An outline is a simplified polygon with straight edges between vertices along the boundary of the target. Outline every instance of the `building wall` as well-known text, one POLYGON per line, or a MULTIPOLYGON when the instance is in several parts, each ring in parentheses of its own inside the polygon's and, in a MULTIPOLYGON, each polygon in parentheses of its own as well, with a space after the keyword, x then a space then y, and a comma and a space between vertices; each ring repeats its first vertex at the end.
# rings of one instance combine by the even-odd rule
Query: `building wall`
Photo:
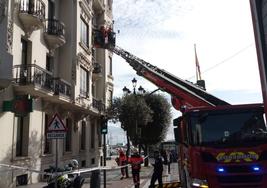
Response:
MULTIPOLYGON (((101 149, 100 117, 105 114, 103 106, 107 106, 107 101, 110 101, 110 93, 107 97, 107 91, 113 91, 113 77, 107 74, 106 68, 109 58, 112 54, 106 50, 96 49, 97 60, 93 60, 93 46, 92 41, 93 25, 93 19, 98 20, 97 27, 103 24, 109 26, 112 22, 112 16, 105 16, 107 10, 111 9, 102 0, 91 1, 82 0, 76 1, 67 1, 63 0, 51 1, 55 3, 55 18, 65 25, 65 36, 47 36, 53 38, 52 42, 61 41, 57 47, 51 51, 45 29, 42 25, 38 29, 31 31, 23 19, 20 10, 20 3, 25 0, 12 1, 8 0, 3 0, 6 12, 0 19, 0 133, 1 140, 0 153, 0 164, 15 165, 42 171, 55 163, 56 159, 56 147, 58 151, 59 166, 65 165, 72 159, 76 159, 86 167, 94 167, 100 164, 101 149), (70 149, 66 151, 67 139, 47 140, 46 136, 48 123, 57 112, 65 125, 69 124, 70 149), (6 106, 7 102, 12 105, 16 98, 24 96, 23 100, 32 100, 32 110, 21 117, 15 114, 10 106, 6 106), (88 48, 84 48, 81 44, 80 38, 81 16, 88 25, 88 36, 89 44, 88 48), (81 66, 88 72, 87 83, 89 93, 84 97, 81 92, 81 66), (21 39, 27 40, 27 69, 21 66, 22 52, 21 39), (99 73, 93 73, 94 68, 93 63, 100 63, 103 71, 99 73), (47 57, 51 58, 53 67, 50 72, 47 67, 47 57), (81 148, 82 131, 85 131, 85 146, 81 148), (103 4, 102 11, 94 4, 97 1, 103 4), (91 89, 94 82, 96 90, 93 98, 91 89), (61 39, 66 40, 63 45, 61 39), (81 129, 84 123, 85 130, 81 129)), ((30 184, 44 180, 40 174, 18 169, 0 167, 0 187, 16 187, 21 175, 27 175, 26 183, 30 184)), ((45 18, 48 18, 48 0, 43 0, 45 7, 45 18)), ((12 106, 17 109, 17 104, 12 106)), ((0 4, 0 14, 2 8, 0 4)))

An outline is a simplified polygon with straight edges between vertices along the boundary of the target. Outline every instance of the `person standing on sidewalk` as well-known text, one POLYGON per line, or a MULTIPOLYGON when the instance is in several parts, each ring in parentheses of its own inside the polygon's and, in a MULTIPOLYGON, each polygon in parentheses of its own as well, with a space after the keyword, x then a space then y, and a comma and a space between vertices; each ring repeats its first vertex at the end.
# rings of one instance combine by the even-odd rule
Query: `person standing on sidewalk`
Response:
POLYGON ((160 153, 159 151, 155 151, 154 154, 154 164, 151 164, 154 166, 154 170, 152 175, 149 188, 155 188, 155 183, 158 179, 159 187, 157 188, 162 188, 163 186, 162 180, 163 164, 163 160, 161 156, 160 157, 160 153))
POLYGON ((170 150, 167 150, 166 154, 167 156, 167 162, 168 170, 168 174, 170 174, 170 166, 172 162, 172 152, 171 154, 170 150))
POLYGON ((131 155, 131 156, 128 160, 128 161, 131 165, 132 169, 132 174, 133 180, 135 187, 136 188, 140 188, 140 174, 141 164, 142 164, 144 160, 143 159, 139 154, 137 149, 133 149, 133 155, 131 155))
MULTIPOLYGON (((127 160, 126 156, 121 148, 119 151, 119 166, 125 166, 127 164, 127 160)), ((121 180, 125 178, 126 172, 126 167, 122 167, 121 170, 121 179, 120 177, 121 180)))

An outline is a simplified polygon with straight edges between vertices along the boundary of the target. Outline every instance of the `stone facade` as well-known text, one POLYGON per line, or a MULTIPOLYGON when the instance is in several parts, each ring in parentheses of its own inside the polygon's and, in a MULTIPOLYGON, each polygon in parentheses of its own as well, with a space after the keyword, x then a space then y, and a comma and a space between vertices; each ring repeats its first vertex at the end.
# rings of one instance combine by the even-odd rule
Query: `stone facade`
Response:
MULTIPOLYGON (((105 114, 105 108, 109 105, 112 98, 113 88, 112 63, 112 53, 107 50, 93 48, 93 29, 98 29, 101 25, 112 26, 112 0, 2 0, 0 4, 0 135, 1 139, 0 154, 0 163, 21 166, 41 171, 56 163, 56 143, 58 143, 58 155, 59 167, 65 164, 72 159, 77 159, 82 167, 94 167, 99 165, 102 153, 102 137, 100 133, 100 124, 101 116, 105 114), (65 139, 46 139, 47 128, 52 118, 56 113, 60 116, 68 130, 65 139)), ((31 173, 27 171, 0 167, 0 187, 14 187, 18 185, 35 183, 43 180, 43 176, 37 173, 31 173)))

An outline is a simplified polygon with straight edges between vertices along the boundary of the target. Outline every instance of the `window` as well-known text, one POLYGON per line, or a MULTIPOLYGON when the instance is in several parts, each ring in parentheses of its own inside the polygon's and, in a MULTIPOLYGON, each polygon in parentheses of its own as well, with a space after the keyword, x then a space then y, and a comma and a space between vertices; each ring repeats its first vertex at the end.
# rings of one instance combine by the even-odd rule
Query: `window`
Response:
POLYGON ((67 118, 66 121, 66 127, 67 129, 65 141, 65 151, 67 152, 71 151, 72 147, 71 149, 72 137, 72 123, 71 119, 67 118))
POLYGON ((82 168, 86 167, 86 160, 82 160, 81 162, 81 166, 82 168))
POLYGON ((89 47, 89 36, 88 38, 89 32, 89 27, 85 20, 82 18, 81 19, 80 34, 80 39, 81 43, 88 47, 89 47))
POLYGON ((26 40, 22 39, 21 40, 21 64, 24 66, 28 65, 27 64, 27 54, 28 52, 27 53, 28 49, 27 51, 28 47, 28 42, 26 40))
POLYGON ((93 97, 96 97, 96 82, 93 82, 92 85, 92 89, 91 93, 93 97))
POLYGON ((48 18, 49 20, 54 19, 55 15, 55 4, 52 0, 48 0, 48 18))
POLYGON ((46 59, 46 70, 51 71, 49 72, 53 72, 54 68, 53 63, 53 57, 52 57, 47 54, 46 59))
POLYGON ((91 147, 92 149, 95 148, 95 126, 94 122, 91 126, 91 147))
POLYGON ((20 175, 16 177, 16 186, 27 185, 28 183, 28 175, 26 174, 22 174, 24 175, 20 175))
POLYGON ((111 105, 112 103, 112 97, 113 95, 112 90, 108 90, 108 96, 107 97, 108 101, 108 105, 111 105))
POLYGON ((95 164, 95 158, 91 158, 91 163, 92 165, 95 164))
POLYGON ((18 157, 23 156, 27 156, 28 154, 28 148, 29 130, 28 117, 17 117, 17 122, 16 139, 16 156, 18 157))
POLYGON ((108 70, 107 68, 108 72, 108 75, 112 75, 112 59, 109 55, 109 61, 107 67, 108 65, 108 70))
POLYGON ((87 70, 82 67, 80 67, 80 94, 83 96, 87 97, 89 88, 88 87, 89 78, 89 74, 87 70))
POLYGON ((81 128, 81 140, 80 144, 81 142, 80 148, 81 150, 85 150, 86 146, 85 147, 86 143, 86 122, 84 121, 82 121, 81 128))
POLYGON ((45 139, 44 154, 51 154, 52 150, 52 141, 51 139, 47 139, 47 132, 49 124, 49 118, 48 114, 45 114, 45 130, 44 135, 45 133, 44 137, 45 139))

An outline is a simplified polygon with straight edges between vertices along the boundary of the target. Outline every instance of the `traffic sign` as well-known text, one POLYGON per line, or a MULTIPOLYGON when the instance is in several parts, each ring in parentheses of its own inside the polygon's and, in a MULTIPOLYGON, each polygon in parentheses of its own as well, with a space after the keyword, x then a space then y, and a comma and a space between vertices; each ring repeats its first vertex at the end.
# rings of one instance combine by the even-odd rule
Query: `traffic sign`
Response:
POLYGON ((62 120, 57 113, 56 113, 53 118, 52 121, 51 120, 48 126, 47 132, 58 132, 58 131, 62 132, 66 132, 67 130, 62 120))
POLYGON ((48 132, 47 135, 47 139, 64 139, 66 134, 65 132, 48 132))

